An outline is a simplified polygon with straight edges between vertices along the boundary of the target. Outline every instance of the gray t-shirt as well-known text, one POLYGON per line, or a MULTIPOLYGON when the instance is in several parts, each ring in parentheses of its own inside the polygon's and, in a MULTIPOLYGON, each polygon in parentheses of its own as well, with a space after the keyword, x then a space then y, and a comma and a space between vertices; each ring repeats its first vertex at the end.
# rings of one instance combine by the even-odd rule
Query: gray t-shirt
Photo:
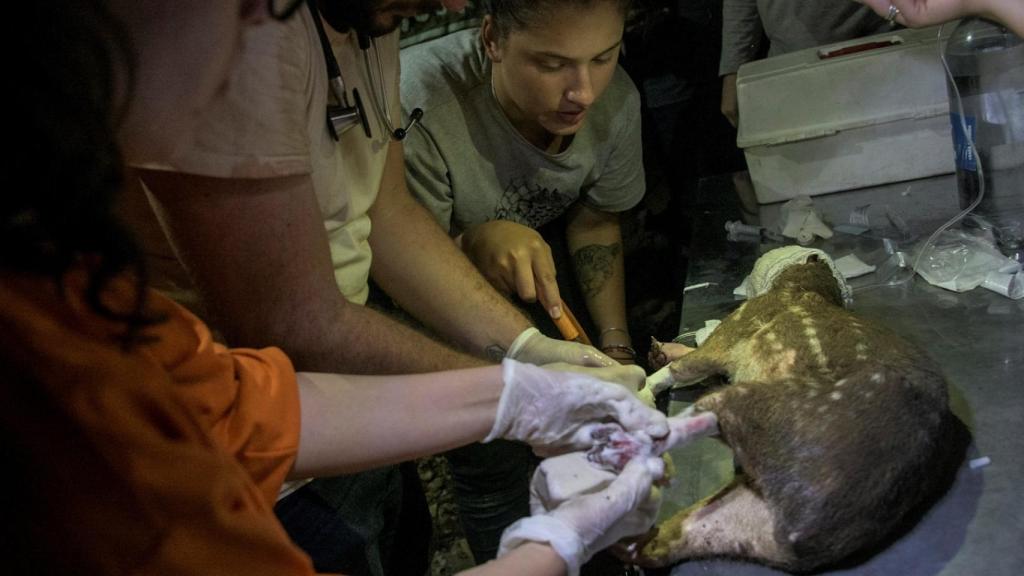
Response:
POLYGON ((888 31, 888 24, 868 7, 846 0, 723 0, 723 27, 720 75, 735 73, 741 65, 753 60, 759 51, 763 32, 771 43, 768 57, 888 31))
POLYGON ((512 125, 498 105, 491 88, 490 63, 479 41, 478 28, 459 32, 401 51, 401 98, 405 122, 415 107, 423 108, 425 116, 404 142, 409 190, 438 217, 438 221, 454 237, 474 225, 497 219, 511 220, 535 229, 563 214, 577 199, 596 209, 617 213, 631 208, 642 199, 645 189, 641 142, 640 102, 638 92, 622 68, 617 68, 606 91, 590 108, 584 124, 565 151, 551 155, 528 142, 512 125))

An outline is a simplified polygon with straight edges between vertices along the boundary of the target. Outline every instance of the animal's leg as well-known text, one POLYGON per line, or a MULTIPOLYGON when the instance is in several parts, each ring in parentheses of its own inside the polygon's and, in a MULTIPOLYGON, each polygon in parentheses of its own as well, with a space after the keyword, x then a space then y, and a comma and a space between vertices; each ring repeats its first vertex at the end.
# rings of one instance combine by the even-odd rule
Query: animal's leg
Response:
POLYGON ((714 495, 681 512, 658 526, 658 534, 648 542, 633 561, 642 566, 653 567, 664 566, 688 559, 707 557, 729 557, 750 560, 783 567, 793 559, 789 547, 781 545, 774 538, 776 517, 766 502, 739 478, 714 495))
POLYGON ((724 374, 724 367, 704 354, 698 349, 662 368, 647 378, 644 386, 638 393, 638 397, 649 405, 654 406, 656 396, 669 389, 690 386, 696 384, 713 375, 724 374))
POLYGON ((695 349, 679 343, 672 342, 662 343, 651 336, 651 346, 648 357, 648 362, 652 370, 656 370, 689 353, 693 352, 695 349))
POLYGON ((707 353, 702 348, 685 355, 671 363, 669 368, 674 382, 673 387, 679 387, 693 385, 711 376, 718 375, 723 375, 728 373, 724 364, 714 357, 707 353))

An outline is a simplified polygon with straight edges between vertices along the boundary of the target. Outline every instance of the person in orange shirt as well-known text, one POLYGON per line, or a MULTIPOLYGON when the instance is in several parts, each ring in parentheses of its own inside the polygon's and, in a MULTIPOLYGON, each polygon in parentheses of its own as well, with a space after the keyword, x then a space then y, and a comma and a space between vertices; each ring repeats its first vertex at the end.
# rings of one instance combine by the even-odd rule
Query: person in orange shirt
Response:
MULTIPOLYGON (((221 90, 244 28, 268 18, 264 0, 58 0, 44 3, 21 2, 10 7, 13 71, 22 84, 12 95, 14 148, 8 155, 5 192, 0 199, 0 418, 6 470, 0 490, 4 560, 13 574, 311 574, 311 562, 286 536, 271 509, 283 480, 366 469, 474 442, 501 438, 523 441, 548 454, 588 448, 596 431, 614 425, 660 437, 669 433, 663 415, 647 408, 624 388, 573 372, 552 371, 507 360, 500 366, 413 376, 384 377, 297 373, 279 349, 232 350, 214 342, 206 325, 178 305, 147 289, 137 248, 110 208, 123 176, 122 156, 133 162, 167 159, 187 138, 204 104, 221 90)), ((479 574, 559 574, 572 571, 598 549, 637 529, 636 509, 649 495, 656 468, 638 458, 601 492, 579 496, 522 524, 503 558, 471 570, 479 574)))

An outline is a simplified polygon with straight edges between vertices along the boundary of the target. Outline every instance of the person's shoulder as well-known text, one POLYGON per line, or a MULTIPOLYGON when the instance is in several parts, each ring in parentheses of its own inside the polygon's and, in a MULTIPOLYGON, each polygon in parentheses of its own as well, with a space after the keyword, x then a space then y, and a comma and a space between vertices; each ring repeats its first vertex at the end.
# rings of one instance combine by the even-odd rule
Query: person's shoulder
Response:
POLYGON ((640 92, 628 74, 622 66, 617 66, 609 84, 595 106, 592 116, 592 121, 594 128, 604 132, 612 133, 618 131, 620 127, 626 124, 639 121, 641 106, 640 92))
POLYGON ((401 84, 403 106, 414 106, 436 108, 455 102, 483 84, 488 76, 488 63, 479 42, 478 27, 460 31, 426 42, 405 48, 401 52, 402 79, 401 84))
POLYGON ((640 122, 640 92, 624 68, 617 66, 601 96, 591 110, 588 126, 593 135, 593 140, 598 148, 615 145, 631 126, 640 122))
POLYGON ((640 105, 640 93, 634 82, 626 71, 621 65, 617 65, 606 92, 609 101, 616 105, 640 105))

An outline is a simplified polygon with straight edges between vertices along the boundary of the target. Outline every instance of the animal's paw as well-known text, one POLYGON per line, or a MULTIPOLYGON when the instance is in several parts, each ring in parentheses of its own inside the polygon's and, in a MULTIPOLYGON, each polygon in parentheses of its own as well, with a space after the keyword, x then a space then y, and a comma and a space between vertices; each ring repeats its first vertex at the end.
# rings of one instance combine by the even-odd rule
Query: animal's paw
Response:
POLYGON ((671 565, 679 561, 682 557, 681 552, 685 545, 685 534, 681 529, 681 523, 673 518, 661 524, 651 531, 641 540, 626 548, 623 553, 618 554, 625 561, 644 568, 657 568, 671 565))
POLYGON ((667 441, 668 448, 689 443, 701 438, 718 434, 719 430, 718 419, 715 413, 701 409, 696 405, 692 405, 681 413, 669 419, 670 435, 667 441))
POLYGON ((663 343, 652 337, 650 349, 648 356, 648 361, 651 369, 656 370, 670 363, 695 350, 695 349, 685 345, 673 342, 663 343))

